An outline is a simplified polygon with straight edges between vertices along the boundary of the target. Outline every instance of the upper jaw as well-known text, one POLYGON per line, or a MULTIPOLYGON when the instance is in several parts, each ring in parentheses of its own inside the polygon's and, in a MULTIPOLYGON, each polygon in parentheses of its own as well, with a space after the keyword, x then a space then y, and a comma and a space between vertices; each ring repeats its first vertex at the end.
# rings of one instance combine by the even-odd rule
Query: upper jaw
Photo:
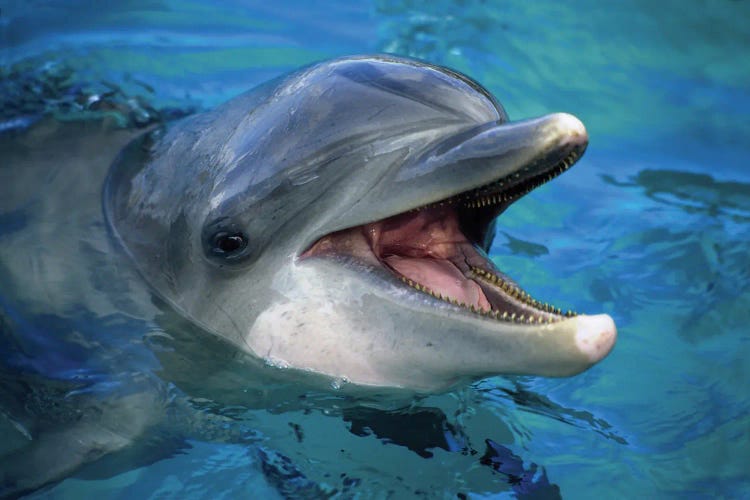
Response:
POLYGON ((414 164, 406 166, 399 171, 397 179, 419 179, 422 183, 413 194, 420 193, 429 203, 461 195, 464 199, 475 198, 493 191, 509 192, 517 185, 539 176, 543 176, 538 184, 562 162, 570 161, 566 169, 582 154, 588 143, 588 136, 584 125, 574 116, 562 112, 537 118, 509 123, 487 124, 444 139, 424 153, 414 164))
POLYGON ((513 193, 515 200, 527 191, 517 192, 512 189, 528 179, 537 181, 531 188, 545 182, 548 171, 553 170, 570 156, 580 157, 589 141, 586 131, 581 121, 569 114, 557 113, 537 118, 509 123, 489 123, 443 137, 430 143, 427 147, 409 148, 408 153, 391 152, 368 158, 361 171, 351 173, 358 176, 356 188, 347 184, 346 189, 361 189, 357 194, 349 193, 353 203, 343 211, 339 203, 331 206, 331 217, 316 228, 315 233, 310 235, 305 247, 326 234, 390 217, 417 208, 449 200, 456 201, 481 200, 481 194, 490 195, 501 192, 513 193))

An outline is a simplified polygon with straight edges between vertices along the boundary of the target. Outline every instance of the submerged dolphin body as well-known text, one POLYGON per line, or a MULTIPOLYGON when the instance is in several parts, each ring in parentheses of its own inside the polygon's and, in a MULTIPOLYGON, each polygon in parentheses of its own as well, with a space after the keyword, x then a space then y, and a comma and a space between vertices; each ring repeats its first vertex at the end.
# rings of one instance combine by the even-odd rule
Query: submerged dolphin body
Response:
POLYGON ((143 137, 124 150, 110 172, 105 191, 105 209, 110 226, 153 289, 189 320, 273 365, 315 372, 356 384, 440 390, 462 380, 497 374, 573 375, 606 357, 615 342, 616 329, 609 315, 569 315, 529 297, 485 256, 494 235, 494 219, 518 198, 569 168, 584 152, 589 138, 581 122, 571 115, 557 114, 511 123, 501 105, 479 84, 453 71, 411 60, 379 56, 344 58, 313 65, 240 96, 210 112, 185 119, 160 136, 143 137))

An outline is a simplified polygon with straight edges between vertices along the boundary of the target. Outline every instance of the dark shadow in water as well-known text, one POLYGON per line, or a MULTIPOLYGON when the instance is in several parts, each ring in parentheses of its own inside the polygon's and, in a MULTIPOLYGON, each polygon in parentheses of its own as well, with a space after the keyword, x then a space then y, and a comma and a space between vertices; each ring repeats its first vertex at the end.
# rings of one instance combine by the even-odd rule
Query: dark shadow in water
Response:
POLYGON ((548 248, 544 245, 523 240, 516 238, 504 231, 500 231, 507 239, 505 245, 513 255, 521 255, 531 257, 536 257, 549 254, 548 248))
POLYGON ((322 499, 331 498, 337 495, 347 495, 353 487, 357 486, 358 480, 343 478, 342 483, 342 490, 338 490, 320 485, 306 477, 290 458, 271 449, 261 446, 258 450, 257 454, 261 464, 261 468, 268 482, 277 489, 278 493, 285 499, 322 499))
POLYGON ((620 181, 609 175, 602 175, 603 182, 620 187, 639 187, 643 189, 647 197, 661 203, 680 208, 689 213, 700 213, 712 216, 726 215, 739 222, 745 222, 750 221, 750 184, 734 181, 717 181, 711 175, 663 169, 646 169, 641 171, 629 181, 620 181))
MULTIPOLYGON (((465 455, 477 455, 478 453, 456 427, 449 423, 447 417, 440 408, 426 407, 396 411, 387 411, 361 407, 344 410, 344 421, 351 423, 350 432, 358 436, 366 436, 373 435, 385 443, 403 446, 426 459, 434 457, 433 450, 441 449, 451 452, 460 452, 465 455)), ((490 467, 496 472, 503 475, 518 498, 560 498, 558 486, 550 483, 544 468, 532 463, 526 469, 523 459, 515 454, 508 448, 490 439, 486 439, 486 450, 479 463, 490 467)))
POLYGON ((559 486, 550 483, 544 467, 539 468, 536 463, 531 463, 528 469, 523 468, 523 460, 506 447, 488 438, 485 442, 486 450, 480 461, 483 465, 491 467, 494 471, 506 477, 518 499, 545 499, 549 500, 562 499, 559 486))
POLYGON ((422 408, 391 412, 370 408, 352 408, 344 411, 343 416, 344 421, 350 423, 350 432, 358 436, 374 435, 385 443, 400 445, 405 447, 424 458, 433 458, 433 449, 438 448, 452 452, 465 450, 466 446, 454 427, 448 422, 444 413, 439 408, 422 408))
POLYGON ((521 380, 511 380, 514 386, 513 388, 499 387, 483 387, 479 384, 475 389, 489 399, 512 400, 521 410, 540 415, 545 416, 576 427, 593 431, 620 444, 627 445, 627 440, 618 434, 610 423, 586 410, 581 410, 565 407, 540 394, 526 388, 521 380))

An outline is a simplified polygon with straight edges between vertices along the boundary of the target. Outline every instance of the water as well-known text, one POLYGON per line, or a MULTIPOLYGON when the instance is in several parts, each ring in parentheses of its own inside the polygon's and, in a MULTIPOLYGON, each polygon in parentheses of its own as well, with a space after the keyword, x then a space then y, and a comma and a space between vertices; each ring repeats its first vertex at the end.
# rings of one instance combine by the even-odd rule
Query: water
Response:
MULTIPOLYGON (((259 396, 265 389, 210 378, 211 361, 204 362, 206 383, 189 385, 191 367, 180 366, 167 356, 144 357, 123 338, 135 319, 72 312, 50 317, 43 305, 65 301, 56 295, 24 298, 22 291, 2 287, 3 324, 22 325, 45 349, 49 371, 55 359, 46 334, 65 328, 85 335, 92 324, 110 329, 107 346, 119 353, 116 366, 158 375, 140 384, 169 382, 165 402, 187 392, 208 421, 186 438, 165 436, 151 460, 121 459, 120 464, 66 479, 34 497, 210 497, 320 495, 335 490, 343 497, 455 497, 459 493, 474 497, 601 498, 740 498, 750 495, 750 333, 750 175, 745 165, 749 153, 750 69, 743 55, 750 42, 747 1, 623 2, 603 8, 600 2, 375 1, 371 2, 214 2, 128 1, 103 9, 97 1, 67 1, 5 2, 0 17, 0 60, 4 69, 21 67, 30 81, 61 70, 77 84, 60 91, 18 87, 19 78, 3 74, 3 93, 20 92, 2 108, 4 128, 14 128, 36 121, 55 94, 57 116, 68 119, 82 114, 65 99, 106 94, 109 84, 123 89, 120 106, 139 111, 129 115, 131 125, 149 121, 150 106, 174 115, 212 106, 258 83, 306 63, 342 54, 387 51, 448 65, 477 79, 502 101, 513 120, 559 110, 575 113, 586 123, 591 139, 586 156, 569 172, 515 204, 502 218, 491 256, 533 295, 579 311, 608 312, 619 326, 618 344, 608 359, 585 373, 569 379, 493 378, 456 391, 366 412, 351 408, 345 397, 318 392, 303 404, 259 396), (217 437, 215 415, 240 438, 217 437), (148 105, 127 100, 139 94, 148 105), (497 455, 511 468, 497 467, 497 455), (11 110, 10 101, 27 106, 11 110)), ((23 212, 0 213, 0 238, 23 226, 23 212)), ((60 378, 83 377, 59 359, 60 378)), ((163 332, 157 327, 146 343, 161 346, 163 332)), ((107 259, 93 248, 80 259, 107 259)), ((233 359, 219 346, 208 350, 223 359, 233 359)), ((44 270, 29 269, 29 282, 44 275, 44 270)), ((191 344, 190 336, 169 342, 191 344)))

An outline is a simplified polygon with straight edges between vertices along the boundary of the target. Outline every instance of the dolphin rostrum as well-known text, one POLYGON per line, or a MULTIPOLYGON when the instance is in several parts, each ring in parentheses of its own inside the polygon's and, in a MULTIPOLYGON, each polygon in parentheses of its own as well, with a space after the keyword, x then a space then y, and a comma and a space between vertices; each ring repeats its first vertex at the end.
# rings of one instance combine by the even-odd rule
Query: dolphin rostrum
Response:
POLYGON ((142 137, 123 151, 110 172, 103 199, 111 228, 155 291, 192 322, 273 365, 314 372, 359 385, 401 387, 427 391, 443 389, 463 380, 498 374, 575 375, 605 357, 614 345, 617 330, 609 315, 574 315, 533 299, 487 257, 496 217, 526 193, 566 171, 583 155, 589 138, 579 119, 562 113, 510 123, 504 109, 483 87, 458 72, 416 61, 388 56, 342 58, 310 66, 233 99, 214 110, 185 119, 163 133, 142 137))

